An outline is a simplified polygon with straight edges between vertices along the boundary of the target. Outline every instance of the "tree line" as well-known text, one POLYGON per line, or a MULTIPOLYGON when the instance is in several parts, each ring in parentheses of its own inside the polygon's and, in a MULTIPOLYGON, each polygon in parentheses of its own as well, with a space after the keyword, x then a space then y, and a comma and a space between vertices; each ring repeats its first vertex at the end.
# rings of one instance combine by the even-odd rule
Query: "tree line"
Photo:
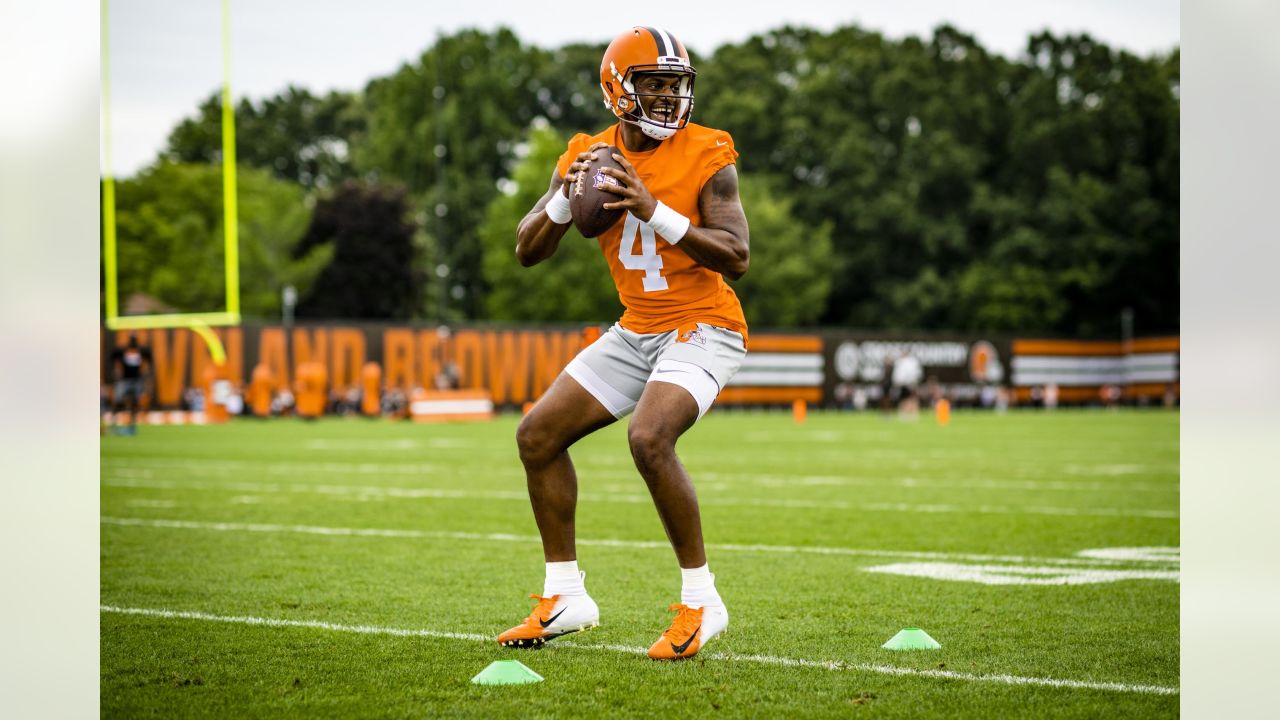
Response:
MULTIPOLYGON (((695 122, 729 130, 738 148, 743 201, 752 228, 752 270, 735 286, 756 326, 831 326, 1114 336, 1122 309, 1132 308, 1140 332, 1176 331, 1179 320, 1179 50, 1143 58, 1082 35, 1034 34, 1016 59, 988 52, 971 36, 945 25, 928 37, 895 40, 852 26, 826 32, 786 26, 693 58, 697 70, 695 122)), ((513 255, 515 225, 544 189, 569 135, 604 128, 613 119, 599 99, 598 68, 605 43, 538 49, 503 28, 491 33, 469 30, 438 38, 419 58, 357 92, 316 95, 294 86, 260 102, 241 101, 235 108, 240 184, 243 304, 246 313, 269 317, 279 313, 279 287, 291 283, 301 290, 300 316, 459 321, 612 321, 621 310, 596 244, 570 232, 555 259, 530 270, 518 267, 513 255)), ((117 186, 121 288, 146 292, 180 309, 209 309, 221 305, 220 108, 216 92, 173 130, 156 163, 117 186)))

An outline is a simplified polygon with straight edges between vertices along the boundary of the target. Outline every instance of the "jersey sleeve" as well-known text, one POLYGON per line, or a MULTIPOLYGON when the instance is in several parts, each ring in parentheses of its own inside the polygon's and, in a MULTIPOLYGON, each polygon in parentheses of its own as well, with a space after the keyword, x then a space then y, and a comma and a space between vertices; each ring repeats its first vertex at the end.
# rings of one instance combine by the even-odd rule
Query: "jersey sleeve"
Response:
POLYGON ((729 133, 721 130, 716 130, 707 142, 706 149, 703 154, 702 168, 698 183, 699 194, 708 181, 718 172, 726 166, 734 164, 739 154, 735 149, 733 139, 729 133))
POLYGON ((577 133, 569 141, 566 150, 560 157, 557 162, 556 169, 559 176, 563 179, 567 172, 568 168, 579 153, 585 150, 590 144, 591 137, 583 133, 577 133))

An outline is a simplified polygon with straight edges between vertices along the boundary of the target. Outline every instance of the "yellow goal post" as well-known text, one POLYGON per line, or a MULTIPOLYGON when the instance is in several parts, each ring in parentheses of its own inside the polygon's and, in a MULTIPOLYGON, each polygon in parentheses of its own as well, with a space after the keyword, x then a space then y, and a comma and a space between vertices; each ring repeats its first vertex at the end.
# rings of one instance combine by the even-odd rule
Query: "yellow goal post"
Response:
POLYGON ((110 69, 108 0, 101 0, 101 41, 103 161, 103 250, 105 281, 105 325, 112 330, 191 328, 208 344, 214 362, 220 365, 225 361, 225 353, 219 338, 208 328, 241 324, 238 263, 238 226, 235 125, 230 82, 230 0, 221 0, 222 10, 221 30, 223 78, 221 100, 222 160, 223 173, 225 309, 213 312, 158 314, 121 316, 119 312, 117 264, 115 186, 112 165, 112 142, 110 100, 110 69))

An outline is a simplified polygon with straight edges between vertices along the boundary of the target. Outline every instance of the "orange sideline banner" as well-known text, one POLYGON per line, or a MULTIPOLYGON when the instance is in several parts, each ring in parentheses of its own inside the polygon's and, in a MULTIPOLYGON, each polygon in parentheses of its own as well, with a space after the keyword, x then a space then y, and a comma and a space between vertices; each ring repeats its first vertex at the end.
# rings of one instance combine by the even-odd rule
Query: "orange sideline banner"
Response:
MULTIPOLYGON (((1115 383, 1124 387, 1126 397, 1153 396, 1178 389, 1178 336, 1138 338, 1124 347, 1118 342, 961 336, 934 336, 827 330, 817 333, 753 333, 744 366, 719 396, 719 405, 792 405, 795 401, 832 406, 860 390, 876 397, 885 361, 910 352, 953 403, 972 404, 985 385, 1010 384, 1019 400, 1035 387, 1052 383, 1061 386, 1061 400, 1087 402, 1096 397, 1096 387, 1115 383)), ((320 367, 330 397, 369 384, 367 363, 378 363, 381 388, 401 390, 407 398, 417 390, 484 391, 496 408, 518 408, 540 397, 574 356, 600 335, 601 326, 555 328, 483 327, 450 328, 333 321, 292 326, 253 323, 214 330, 226 349, 227 362, 222 374, 236 388, 251 395, 259 406, 282 389, 297 390, 300 367, 320 367)), ((101 381, 110 381, 107 358, 133 334, 152 351, 153 395, 143 407, 159 411, 181 408, 189 388, 199 389, 214 367, 206 343, 188 328, 117 332, 101 329, 101 381)))

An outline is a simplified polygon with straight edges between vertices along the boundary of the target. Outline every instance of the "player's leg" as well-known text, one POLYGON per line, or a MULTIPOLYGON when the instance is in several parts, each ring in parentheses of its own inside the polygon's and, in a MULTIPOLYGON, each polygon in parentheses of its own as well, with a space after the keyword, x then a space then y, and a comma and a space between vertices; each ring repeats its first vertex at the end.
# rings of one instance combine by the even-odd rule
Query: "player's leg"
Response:
POLYGON ((121 380, 117 380, 113 383, 110 401, 110 422, 111 426, 110 431, 113 434, 120 434, 123 432, 119 427, 121 416, 120 417, 121 410, 124 405, 123 399, 124 395, 123 384, 121 380))
POLYGON ((682 568, 695 568, 706 564, 697 497, 691 481, 675 452, 675 445, 681 435, 691 427, 700 416, 698 403, 686 388, 664 381, 652 381, 647 385, 628 428, 628 440, 635 466, 645 481, 656 506, 664 528, 682 568))
POLYGON ((581 438, 614 422, 618 419, 567 373, 562 373, 521 422, 517 432, 517 444, 526 475, 528 491, 534 514, 543 542, 545 561, 549 563, 576 560, 575 537, 575 514, 577 494, 576 474, 568 449, 581 438))
POLYGON ((597 625, 599 617, 598 609, 585 590, 585 575, 577 567, 575 542, 576 474, 568 449, 578 440, 630 412, 643 389, 648 374, 644 363, 620 329, 616 327, 578 355, 525 417, 517 432, 517 443, 525 470, 530 500, 543 542, 547 572, 542 595, 533 595, 540 602, 523 623, 499 635, 498 641, 507 646, 536 647, 549 639, 597 625))
POLYGON ((578 439, 612 423, 617 419, 568 374, 562 373, 524 418, 517 431, 517 445, 525 472, 530 501, 543 543, 546 572, 542 594, 530 595, 539 602, 522 623, 507 630, 498 637, 498 642, 509 647, 538 647, 550 639, 595 626, 600 621, 598 608, 585 589, 585 575, 577 567, 575 541, 575 518, 578 480, 568 450, 578 439))
POLYGON ((672 624, 649 649, 649 657, 656 659, 680 659, 693 656, 711 639, 722 632, 728 626, 728 612, 715 587, 706 557, 697 498, 691 479, 676 455, 675 446, 679 438, 703 414, 695 397, 686 386, 694 386, 708 406, 718 390, 713 379, 699 368, 681 363, 673 367, 665 367, 660 363, 641 398, 629 429, 629 440, 634 460, 649 489, 680 566, 682 578, 681 602, 670 606, 678 614, 672 624))
POLYGON ((715 587, 706 558, 697 497, 691 480, 674 451, 679 438, 710 408, 723 384, 735 373, 746 353, 740 334, 705 325, 696 333, 680 335, 694 338, 669 346, 661 355, 638 404, 629 429, 629 440, 636 467, 644 478, 681 567, 682 581, 681 602, 671 607, 679 613, 671 626, 650 649, 649 656, 658 659, 678 659, 692 656, 728 626, 728 613, 715 587))
POLYGON ((136 429, 139 411, 141 406, 140 399, 140 394, 139 381, 130 381, 128 393, 130 418, 130 434, 136 434, 136 429))

